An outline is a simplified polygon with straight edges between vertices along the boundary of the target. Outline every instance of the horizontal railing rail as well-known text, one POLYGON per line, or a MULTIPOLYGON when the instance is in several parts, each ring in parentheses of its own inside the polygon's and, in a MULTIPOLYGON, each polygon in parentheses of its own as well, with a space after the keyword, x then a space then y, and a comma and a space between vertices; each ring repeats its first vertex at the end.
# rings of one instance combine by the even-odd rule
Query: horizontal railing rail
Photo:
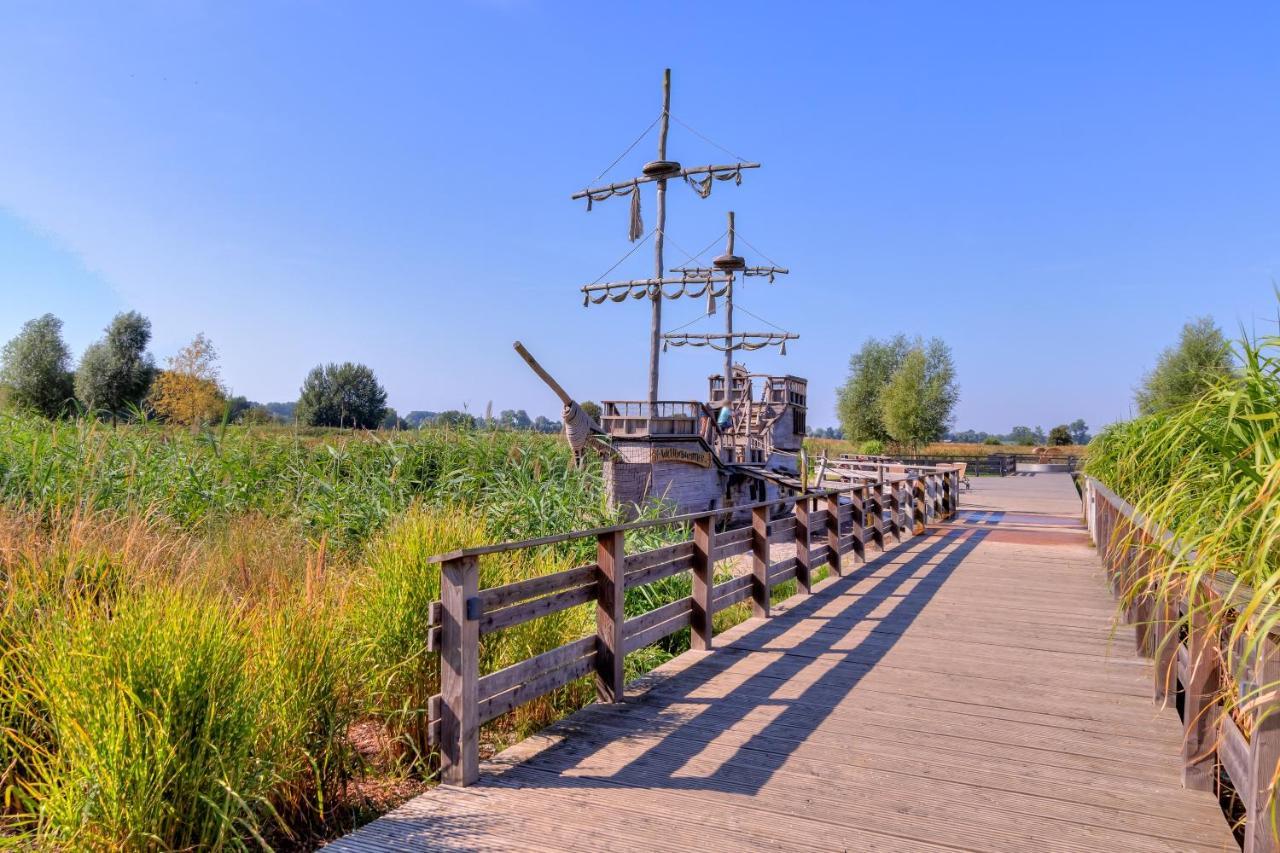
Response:
MULTIPOLYGON (((1215 609, 1245 616, 1253 592, 1228 571, 1209 573, 1195 587, 1163 585, 1148 570, 1156 550, 1185 562, 1195 562, 1197 553, 1096 479, 1086 476, 1081 490, 1086 523, 1106 569, 1113 593, 1126 603, 1124 618, 1134 626, 1137 649, 1154 661, 1154 699, 1158 704, 1175 703, 1183 722, 1182 779, 1186 788, 1210 791, 1222 798, 1227 782, 1236 793, 1245 812, 1244 849, 1249 853, 1280 850, 1275 826, 1276 782, 1280 761, 1280 700, 1274 688, 1280 681, 1280 638, 1270 633, 1247 645, 1232 640, 1230 622, 1209 615, 1215 609), (1243 700, 1231 707, 1224 703, 1225 690, 1233 688, 1243 700)), ((1254 627, 1267 628, 1264 614, 1249 614, 1254 627)))
POLYGON ((621 701, 625 656, 688 627, 693 649, 713 649, 713 615, 748 600, 754 617, 769 617, 772 590, 793 578, 804 593, 811 593, 816 572, 825 567, 838 577, 843 571, 845 554, 864 561, 868 546, 883 551, 889 544, 923 532, 928 523, 955 515, 960 487, 956 468, 942 466, 884 479, 746 505, 463 549, 429 558, 441 566, 441 600, 431 605, 427 650, 440 656, 440 692, 428 702, 429 738, 440 749, 442 778, 448 784, 468 785, 478 777, 478 728, 490 720, 593 673, 598 702, 621 701), (482 676, 479 670, 480 637, 593 602, 596 610, 596 632, 482 676), (496 587, 479 589, 480 559, 585 539, 596 540, 596 562, 496 587), (686 572, 691 574, 692 594, 626 619, 624 612, 626 592, 686 572), (688 526, 691 539, 636 553, 626 553, 626 533, 660 526, 688 526), (714 571, 717 562, 750 554, 750 571, 716 583, 714 571), (717 521, 750 512, 750 525, 718 530, 717 521), (794 556, 774 562, 770 547, 784 543, 794 546, 794 556))

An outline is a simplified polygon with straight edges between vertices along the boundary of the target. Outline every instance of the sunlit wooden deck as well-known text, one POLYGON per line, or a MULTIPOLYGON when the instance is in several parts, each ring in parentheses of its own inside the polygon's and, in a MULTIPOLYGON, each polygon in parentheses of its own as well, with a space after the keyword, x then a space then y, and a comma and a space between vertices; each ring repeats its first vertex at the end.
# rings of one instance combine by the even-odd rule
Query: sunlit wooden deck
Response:
POLYGON ((1175 710, 1152 704, 1150 664, 1133 653, 1132 628, 1114 629, 1115 606, 1079 516, 1079 503, 1067 474, 975 479, 956 519, 850 570, 776 609, 772 619, 749 621, 717 637, 714 652, 689 652, 629 687, 625 703, 592 706, 483 764, 479 783, 467 788, 439 787, 331 846, 334 851, 406 850, 932 850, 1238 850, 1213 795, 1180 786, 1181 728, 1175 710))

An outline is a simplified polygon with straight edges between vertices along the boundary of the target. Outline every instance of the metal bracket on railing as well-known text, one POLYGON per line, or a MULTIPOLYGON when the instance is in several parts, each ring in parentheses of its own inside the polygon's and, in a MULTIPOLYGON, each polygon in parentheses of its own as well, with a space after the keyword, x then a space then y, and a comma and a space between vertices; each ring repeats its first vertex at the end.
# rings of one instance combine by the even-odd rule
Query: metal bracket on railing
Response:
POLYGON ((482 605, 480 597, 474 596, 466 599, 465 610, 465 616, 468 621, 476 621, 480 619, 482 615, 482 605))

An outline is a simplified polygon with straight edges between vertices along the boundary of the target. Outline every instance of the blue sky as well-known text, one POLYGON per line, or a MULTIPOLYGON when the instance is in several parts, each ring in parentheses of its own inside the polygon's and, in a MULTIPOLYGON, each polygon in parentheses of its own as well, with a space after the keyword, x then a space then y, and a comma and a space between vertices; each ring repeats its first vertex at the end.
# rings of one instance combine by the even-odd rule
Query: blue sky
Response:
MULTIPOLYGON (((1227 329, 1273 330, 1280 265, 1280 61, 1278 4, 1074 3, 607 4, 497 1, 464 3, 65 3, 0 2, 0 340, 45 310, 61 315, 77 355, 119 309, 136 308, 151 317, 161 360, 203 330, 219 349, 226 384, 255 400, 292 400, 307 369, 322 361, 356 359, 374 366, 398 409, 513 407, 555 415, 558 406, 509 347, 519 337, 579 399, 644 397, 649 313, 642 303, 582 307, 578 291, 627 252, 625 198, 586 211, 568 198, 617 156, 659 112, 661 68, 673 67, 673 116, 763 168, 698 200, 684 185, 671 187, 668 260, 676 263, 721 233, 726 210, 736 209, 741 235, 794 273, 773 286, 749 283, 740 301, 749 311, 802 335, 786 355, 751 353, 752 369, 795 373, 811 380, 811 424, 834 424, 834 390, 862 339, 900 332, 942 337, 953 346, 962 390, 957 426, 996 431, 1083 418, 1095 425, 1128 416, 1132 386, 1187 318, 1210 313, 1227 329)), ((699 397, 720 356, 686 348, 663 357, 663 397, 699 397)), ((721 162, 726 155, 675 123, 669 153, 685 163, 721 162)), ((625 178, 653 156, 651 135, 610 176, 625 178)), ((617 277, 647 276, 653 263, 646 247, 614 271, 617 277)), ((697 319, 702 302, 666 303, 668 327, 697 319)), ((719 317, 690 326, 716 330, 719 317)))

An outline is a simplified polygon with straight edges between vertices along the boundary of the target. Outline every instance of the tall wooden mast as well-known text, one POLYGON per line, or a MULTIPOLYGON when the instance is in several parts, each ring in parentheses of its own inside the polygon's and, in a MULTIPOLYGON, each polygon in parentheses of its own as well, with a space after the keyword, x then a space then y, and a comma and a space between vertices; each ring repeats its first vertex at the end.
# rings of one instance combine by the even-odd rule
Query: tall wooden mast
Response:
MULTIPOLYGON (((733 298, 734 276, 731 270, 724 307, 726 339, 732 340, 733 334, 733 298)), ((733 359, 733 350, 726 347, 724 373, 727 405, 732 409, 733 399, 732 393, 733 387, 733 377, 732 373, 733 359)), ((735 215, 733 211, 728 211, 727 249, 724 258, 739 260, 734 254, 735 242, 735 215)))
MULTIPOLYGON (((734 332, 734 293, 736 281, 750 277, 768 277, 771 282, 775 276, 788 274, 788 269, 772 265, 764 266, 748 266, 743 258, 735 254, 736 238, 736 220, 734 211, 729 211, 726 252, 713 260, 710 267, 686 266, 672 270, 697 281, 715 281, 719 275, 728 279, 720 293, 712 291, 712 295, 724 295, 725 332, 721 334, 702 334, 670 333, 663 335, 664 345, 687 346, 709 346, 724 353, 724 404, 733 409, 733 357, 737 350, 753 350, 773 345, 779 345, 785 355, 785 341, 797 339, 797 335, 783 331, 773 332, 734 332)), ((714 313, 714 306, 709 306, 708 314, 714 313)))
POLYGON ((703 199, 709 195, 714 182, 733 180, 740 184, 743 170, 759 168, 759 163, 741 161, 734 163, 687 167, 668 159, 667 145, 670 120, 670 69, 665 69, 663 77, 663 105, 658 120, 658 159, 644 164, 641 175, 628 180, 588 188, 573 194, 572 200, 586 199, 589 211, 594 203, 616 196, 631 196, 632 208, 630 235, 633 242, 642 237, 640 210, 640 189, 646 183, 656 183, 656 221, 652 235, 654 239, 654 278, 604 283, 598 281, 583 287, 584 305, 600 304, 607 299, 620 303, 629 296, 637 299, 649 297, 651 304, 649 371, 647 400, 651 404, 657 401, 659 394, 659 363, 661 352, 667 342, 662 332, 662 301, 686 296, 697 297, 710 293, 712 298, 725 294, 716 287, 732 280, 714 269, 698 274, 685 273, 678 278, 665 276, 666 191, 669 179, 684 179, 703 199))
MULTIPOLYGON (((658 399, 662 295, 660 291, 651 295, 650 359, 649 364, 648 401, 652 406, 658 399)), ((656 192, 656 221, 654 237, 655 255, 654 279, 662 279, 665 271, 664 249, 667 177, 658 178, 656 192)), ((659 122, 658 151, 658 162, 666 161, 667 138, 669 129, 670 91, 671 73, 668 67, 663 75, 663 104, 659 122)))

